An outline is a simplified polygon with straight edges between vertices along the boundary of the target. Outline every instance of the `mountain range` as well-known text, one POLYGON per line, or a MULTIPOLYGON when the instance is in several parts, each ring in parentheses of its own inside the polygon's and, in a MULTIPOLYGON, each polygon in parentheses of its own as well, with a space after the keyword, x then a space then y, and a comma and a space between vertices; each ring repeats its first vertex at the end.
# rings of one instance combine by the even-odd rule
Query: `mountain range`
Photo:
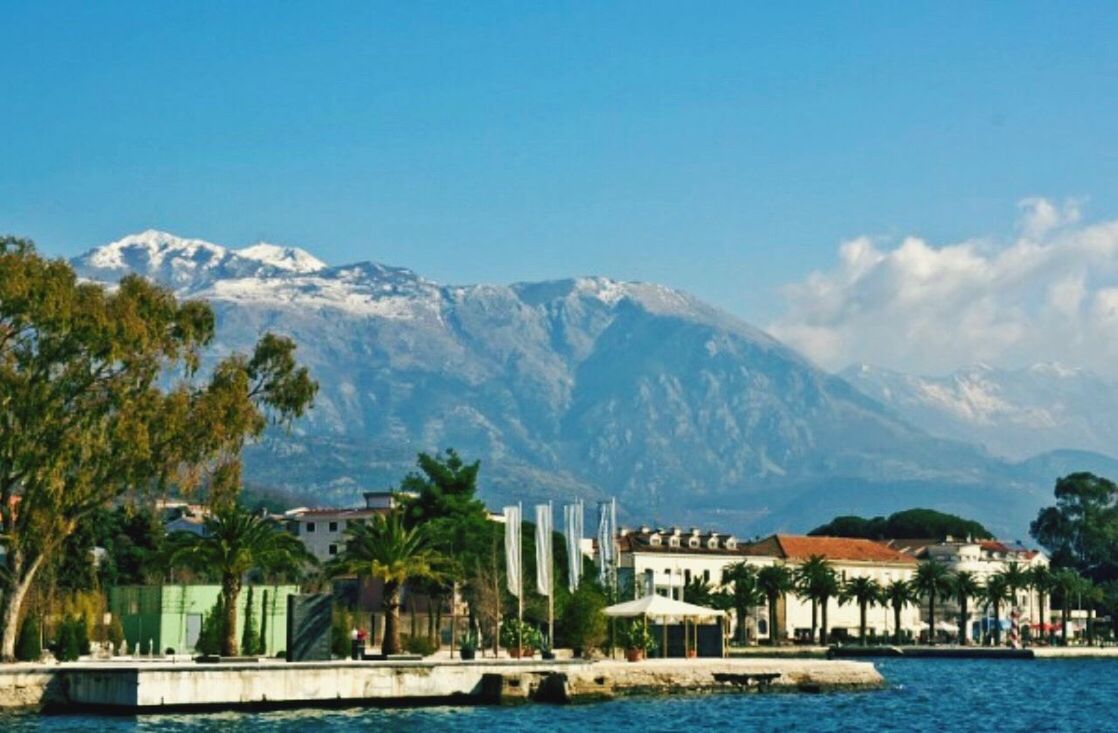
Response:
POLYGON ((978 364, 943 377, 914 376, 868 365, 857 365, 842 371, 841 376, 868 396, 882 403, 897 415, 932 434, 980 444, 996 455, 1019 461, 1046 451, 1069 449, 1089 450, 1110 455, 1118 455, 1118 383, 1088 370, 1052 363, 1042 363, 1010 370, 978 364))
MULTIPOLYGON (((881 514, 919 505, 970 516, 1007 536, 1022 537, 1038 508, 1050 498, 1054 477, 1083 465, 1112 470, 1118 463, 1097 453, 1060 451, 1032 457, 1031 449, 1056 443, 991 439, 996 430, 952 420, 950 412, 916 396, 936 392, 936 381, 913 382, 872 367, 832 376, 762 331, 687 294, 664 286, 591 277, 508 285, 442 285, 402 268, 367 262, 332 267, 301 249, 265 244, 233 249, 152 230, 123 238, 71 260, 82 277, 109 284, 132 272, 165 284, 182 297, 207 299, 218 317, 212 356, 248 349, 264 330, 290 335, 321 386, 315 409, 289 432, 273 431, 246 452, 246 479, 296 492, 319 504, 355 502, 361 490, 391 486, 413 467, 416 451, 450 447, 482 461, 482 494, 491 506, 518 500, 618 497, 625 521, 708 526, 747 535, 773 530, 805 531, 837 514, 881 514)), ((1097 441, 1082 440, 1073 447, 1102 449, 1105 425, 1099 425, 1097 441)))

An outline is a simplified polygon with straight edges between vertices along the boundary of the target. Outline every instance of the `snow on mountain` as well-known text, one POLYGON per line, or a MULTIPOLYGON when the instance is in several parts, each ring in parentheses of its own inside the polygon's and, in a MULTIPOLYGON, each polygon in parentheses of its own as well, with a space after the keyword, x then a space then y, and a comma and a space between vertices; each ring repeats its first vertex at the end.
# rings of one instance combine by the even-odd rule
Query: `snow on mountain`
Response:
POLYGON ((1118 384, 1088 371, 1055 363, 1040 363, 1023 369, 1005 370, 979 364, 942 377, 913 376, 867 365, 855 365, 840 375, 864 393, 886 405, 903 418, 935 435, 979 443, 995 454, 1018 460, 1046 451, 1070 449, 1095 451, 1118 456, 1118 445, 1113 441, 1118 427, 1118 384))
POLYGON ((325 269, 328 265, 304 250, 291 247, 287 247, 261 242, 251 246, 235 250, 234 254, 240 257, 261 262, 281 270, 300 273, 307 273, 325 269))
POLYGON ((241 249, 231 249, 204 240, 183 238, 166 232, 152 229, 126 237, 90 251, 75 260, 74 264, 81 274, 92 279, 113 282, 128 273, 137 273, 169 285, 180 292, 189 292, 216 281, 232 277, 258 277, 291 273, 309 273, 325 269, 327 265, 301 249, 261 243, 241 249))

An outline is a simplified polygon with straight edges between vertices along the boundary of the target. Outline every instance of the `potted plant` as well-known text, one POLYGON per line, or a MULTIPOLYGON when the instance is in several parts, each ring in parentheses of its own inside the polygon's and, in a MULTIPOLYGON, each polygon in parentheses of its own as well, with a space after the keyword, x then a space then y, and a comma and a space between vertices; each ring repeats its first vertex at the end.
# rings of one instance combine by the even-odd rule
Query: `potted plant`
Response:
POLYGON ((533 656, 534 650, 540 646, 540 633, 529 624, 521 622, 516 619, 507 619, 501 626, 499 637, 500 642, 508 651, 511 658, 529 658, 533 656))
POLYGON ((554 660, 555 656, 550 637, 546 635, 541 635, 538 647, 542 660, 554 660))
POLYGON ((630 662, 636 662, 644 659, 648 652, 655 648, 655 642, 645 622, 635 622, 622 632, 621 641, 625 648, 626 659, 630 662))
POLYGON ((460 658, 464 661, 470 661, 475 659, 477 649, 479 645, 476 635, 472 630, 463 635, 460 641, 459 648, 460 658))

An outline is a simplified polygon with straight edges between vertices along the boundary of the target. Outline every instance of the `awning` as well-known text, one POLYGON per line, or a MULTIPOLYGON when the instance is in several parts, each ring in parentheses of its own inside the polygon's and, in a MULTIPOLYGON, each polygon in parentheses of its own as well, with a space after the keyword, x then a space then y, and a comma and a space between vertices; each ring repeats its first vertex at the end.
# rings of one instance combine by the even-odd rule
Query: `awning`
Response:
POLYGON ((1039 631, 1052 632, 1061 631, 1062 625, 1058 623, 1051 623, 1047 624, 1039 623, 1034 623, 1029 625, 1031 629, 1039 631))
POLYGON ((724 611, 700 606, 653 594, 631 601, 625 602, 607 607, 603 611, 608 617, 623 618, 643 617, 658 618, 708 618, 721 617, 725 615, 724 611))

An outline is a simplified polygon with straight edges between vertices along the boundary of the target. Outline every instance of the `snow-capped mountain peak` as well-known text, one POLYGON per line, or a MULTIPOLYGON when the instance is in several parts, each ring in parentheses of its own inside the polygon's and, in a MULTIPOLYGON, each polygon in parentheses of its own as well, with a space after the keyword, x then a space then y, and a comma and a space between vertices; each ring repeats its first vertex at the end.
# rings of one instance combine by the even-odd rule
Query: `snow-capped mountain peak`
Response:
POLYGON ((234 250, 234 254, 243 258, 255 260, 279 269, 302 273, 318 271, 326 268, 328 264, 316 258, 308 252, 299 248, 276 245, 265 242, 261 242, 251 246, 234 250))
POLYGON ((171 286, 180 293, 191 293, 221 280, 306 274, 327 269, 327 265, 304 250, 261 242, 241 249, 232 249, 201 239, 184 238, 161 230, 149 229, 91 250, 73 261, 80 274, 94 280, 114 282, 129 273, 136 273, 171 286))
POLYGON ((101 269, 133 269, 141 262, 152 268, 159 268, 167 258, 171 258, 194 262, 203 261, 210 263, 223 259, 228 253, 224 247, 199 239, 186 239, 164 231, 150 229, 143 232, 126 236, 116 241, 95 249, 86 255, 89 265, 101 269))

